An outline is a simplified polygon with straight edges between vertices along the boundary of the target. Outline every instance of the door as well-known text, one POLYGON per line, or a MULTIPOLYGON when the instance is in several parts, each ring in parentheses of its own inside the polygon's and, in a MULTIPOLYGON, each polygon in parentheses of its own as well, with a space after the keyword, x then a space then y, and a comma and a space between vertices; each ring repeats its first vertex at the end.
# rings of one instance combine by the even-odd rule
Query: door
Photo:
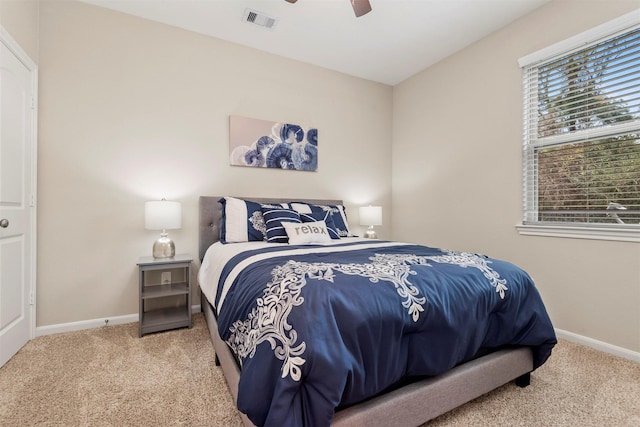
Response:
POLYGON ((35 153, 35 66, 15 43, 4 29, 0 26, 0 366, 4 365, 32 336, 33 318, 31 301, 33 293, 35 249, 35 153))

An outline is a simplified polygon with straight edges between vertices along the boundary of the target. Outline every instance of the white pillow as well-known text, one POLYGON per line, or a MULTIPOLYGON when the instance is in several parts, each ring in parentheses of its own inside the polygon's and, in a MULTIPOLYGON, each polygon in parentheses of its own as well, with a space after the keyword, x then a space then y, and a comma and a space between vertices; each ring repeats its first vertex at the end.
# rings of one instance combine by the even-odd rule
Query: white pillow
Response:
POLYGON ((327 229, 325 221, 319 221, 315 222, 298 223, 286 222, 282 222, 282 225, 285 229, 289 240, 289 244, 295 245, 304 244, 329 242, 332 240, 327 229))

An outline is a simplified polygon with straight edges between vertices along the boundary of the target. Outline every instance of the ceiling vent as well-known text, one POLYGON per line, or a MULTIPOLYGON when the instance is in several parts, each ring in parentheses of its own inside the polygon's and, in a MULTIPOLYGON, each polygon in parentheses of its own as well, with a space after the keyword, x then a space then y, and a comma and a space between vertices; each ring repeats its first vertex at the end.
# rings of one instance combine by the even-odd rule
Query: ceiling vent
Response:
POLYGON ((278 18, 273 18, 261 12, 252 9, 246 8, 243 17, 244 22, 253 24, 268 28, 269 29, 274 29, 278 21, 278 18))

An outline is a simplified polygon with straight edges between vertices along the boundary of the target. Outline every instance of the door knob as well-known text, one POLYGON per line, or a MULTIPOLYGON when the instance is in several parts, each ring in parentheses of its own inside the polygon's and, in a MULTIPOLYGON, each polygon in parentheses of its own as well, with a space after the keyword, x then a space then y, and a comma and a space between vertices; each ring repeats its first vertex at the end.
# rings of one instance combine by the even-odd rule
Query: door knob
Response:
POLYGON ((1 219, 0 222, 0 227, 3 228, 7 228, 9 225, 9 221, 6 219, 1 219))

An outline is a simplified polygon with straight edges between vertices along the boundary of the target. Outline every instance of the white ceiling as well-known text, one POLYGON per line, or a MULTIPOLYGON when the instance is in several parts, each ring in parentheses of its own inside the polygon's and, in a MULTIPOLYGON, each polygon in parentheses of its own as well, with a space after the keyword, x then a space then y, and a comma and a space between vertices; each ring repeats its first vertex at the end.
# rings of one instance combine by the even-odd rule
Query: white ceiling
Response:
POLYGON ((282 0, 81 0, 86 2, 222 39, 377 82, 394 85, 504 26, 544 4, 550 0, 370 0, 373 11, 356 19, 349 0, 299 0, 294 5, 282 0), (248 7, 278 20, 273 30, 245 22, 242 18, 248 7))

